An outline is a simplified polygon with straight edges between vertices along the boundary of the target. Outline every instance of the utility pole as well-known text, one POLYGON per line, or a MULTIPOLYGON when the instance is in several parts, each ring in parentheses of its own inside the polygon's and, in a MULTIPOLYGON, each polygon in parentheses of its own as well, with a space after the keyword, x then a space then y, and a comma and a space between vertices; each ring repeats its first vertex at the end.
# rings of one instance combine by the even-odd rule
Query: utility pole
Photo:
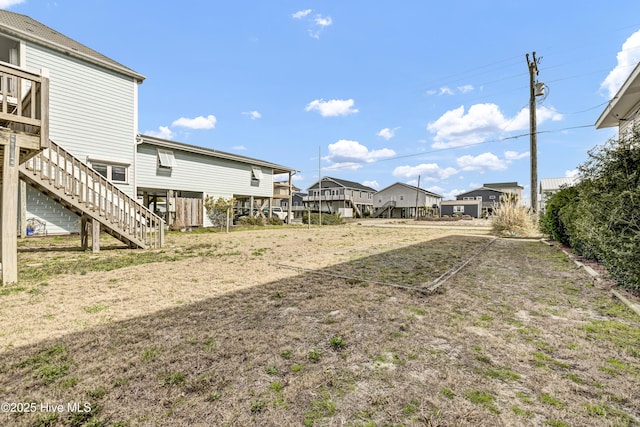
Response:
POLYGON ((420 180, 421 176, 419 174, 418 179, 418 181, 416 193, 415 210, 415 218, 417 221, 418 217, 418 210, 419 200, 420 184, 420 180))
POLYGON ((531 209, 534 214, 537 213, 538 208, 537 187, 538 182, 537 159, 537 130, 536 107, 536 96, 542 95, 544 90, 544 84, 536 82, 536 77, 538 74, 538 64, 540 60, 534 51, 530 60, 528 52, 526 55, 530 78, 530 100, 529 104, 530 116, 530 173, 531 209))
MULTIPOLYGON (((318 156, 319 160, 318 162, 318 166, 319 186, 318 184, 319 191, 319 195, 318 199, 319 203, 319 217, 318 215, 319 221, 319 227, 323 226, 322 225, 322 186, 321 165, 321 148, 319 145, 318 150, 318 156)), ((310 222, 311 218, 309 218, 310 222)))

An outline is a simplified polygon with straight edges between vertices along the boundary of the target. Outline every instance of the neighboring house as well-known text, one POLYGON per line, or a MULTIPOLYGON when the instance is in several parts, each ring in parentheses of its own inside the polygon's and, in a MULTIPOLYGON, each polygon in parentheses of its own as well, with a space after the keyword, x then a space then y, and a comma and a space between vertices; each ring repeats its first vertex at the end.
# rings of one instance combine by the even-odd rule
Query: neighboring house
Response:
MULTIPOLYGON (((0 9, 0 61, 29 72, 39 72, 43 69, 47 70, 50 85, 49 118, 49 136, 51 140, 76 158, 112 180, 119 190, 131 197, 136 196, 132 183, 138 116, 137 110, 138 86, 144 80, 144 76, 26 16, 0 9)), ((29 184, 23 191, 26 195, 21 202, 22 209, 26 211, 26 217, 46 222, 48 233, 78 232, 80 223, 76 213, 59 205, 29 184)))
POLYGON ((517 202, 522 205, 524 201, 522 194, 524 187, 517 184, 517 182, 505 182, 501 183, 485 183, 482 187, 494 189, 506 194, 514 194, 517 198, 517 202))
POLYGON ((442 201, 440 205, 441 212, 441 216, 468 215, 475 218, 481 218, 483 211, 483 202, 480 200, 449 200, 447 201, 442 201))
POLYGON ((621 135, 630 130, 632 126, 640 123, 640 62, 639 62, 613 98, 597 120, 595 125, 597 129, 613 127, 618 127, 618 133, 621 135))
MULTIPOLYGON (((308 210, 307 204, 304 200, 304 197, 308 194, 297 191, 293 193, 291 200, 291 210, 294 219, 299 219, 303 217, 308 210)), ((282 200, 281 205, 286 212, 289 208, 289 200, 282 200)))
POLYGON ((203 203, 207 196, 229 198, 235 198, 239 207, 248 208, 253 207, 261 211, 275 205, 277 199, 290 198, 288 194, 274 195, 273 175, 295 172, 294 169, 252 158, 144 135, 140 135, 138 139, 136 165, 137 169, 136 182, 138 196, 143 198, 145 206, 163 216, 168 224, 183 227, 193 227, 210 226, 211 223, 204 210, 203 203))
POLYGON ((493 188, 481 187, 476 189, 457 195, 455 200, 462 201, 470 201, 474 200, 482 202, 481 216, 487 216, 492 214, 494 209, 498 206, 500 199, 504 192, 493 188))
POLYGON ((564 188, 571 187, 577 184, 579 180, 577 177, 563 177, 559 178, 542 178, 540 181, 540 207, 539 211, 541 215, 544 214, 545 209, 547 202, 551 196, 559 191, 564 188))
POLYGON ((274 185, 273 195, 274 199, 274 206, 279 206, 283 207, 287 205, 287 203, 291 196, 300 191, 300 189, 287 181, 274 181, 273 185, 274 185))
POLYGON ((370 214, 373 210, 373 195, 377 192, 373 188, 354 182, 336 178, 328 177, 324 177, 319 181, 308 188, 308 194, 303 199, 313 211, 317 212, 320 210, 327 213, 339 213, 345 217, 363 217, 370 214))
MULTIPOLYGON (((207 225, 207 219, 200 206, 205 195, 235 197, 246 205, 265 207, 274 202, 273 174, 294 171, 289 168, 259 160, 144 136, 138 141, 138 87, 146 77, 137 72, 67 37, 27 16, 0 10, 0 64, 3 74, 8 75, 13 71, 39 73, 43 70, 48 77, 48 125, 49 147, 20 167, 20 234, 25 237, 28 224, 37 223, 49 234, 85 233, 87 224, 95 224, 96 230, 109 232, 132 246, 147 247, 146 237, 151 228, 156 229, 162 220, 144 208, 149 206, 172 222, 176 209, 181 209, 188 217, 186 222, 196 225, 207 225), (197 200, 176 206, 177 198, 197 200)), ((13 93, 25 92, 29 83, 13 84, 21 76, 7 78, 8 84, 0 88, 9 100, 16 99, 13 93)))
POLYGON ((424 215, 426 208, 438 210, 443 196, 408 184, 397 182, 375 193, 373 203, 374 212, 371 217, 402 218, 415 218, 416 214, 424 215))

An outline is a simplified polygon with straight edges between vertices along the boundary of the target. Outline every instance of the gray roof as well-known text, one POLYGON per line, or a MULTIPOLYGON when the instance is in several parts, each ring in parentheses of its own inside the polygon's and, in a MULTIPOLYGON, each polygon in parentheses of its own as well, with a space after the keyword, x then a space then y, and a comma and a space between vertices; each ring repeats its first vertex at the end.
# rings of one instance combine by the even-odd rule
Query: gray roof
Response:
POLYGON ((269 168, 276 174, 292 172, 298 172, 296 169, 257 159, 225 152, 213 149, 191 145, 173 141, 166 140, 155 137, 143 135, 138 135, 138 142, 175 150, 180 150, 193 153, 230 160, 242 163, 269 168))
POLYGON ((463 193, 458 194, 456 197, 458 197, 466 195, 466 194, 478 191, 491 191, 499 193, 504 193, 504 192, 495 188, 491 188, 483 186, 463 193))
POLYGON ((579 177, 562 177, 560 178, 542 178, 540 181, 540 192, 559 191, 561 188, 573 186, 579 182, 579 177))
POLYGON ((144 80, 144 76, 125 66, 74 40, 35 20, 25 15, 19 14, 5 10, 0 10, 0 33, 7 34, 16 38, 40 45, 62 53, 93 63, 134 78, 140 82, 144 80))
MULTIPOLYGON (((336 186, 364 191, 375 193, 377 191, 370 187, 361 184, 356 182, 330 177, 323 177, 322 180, 323 184, 323 188, 332 188, 330 187, 325 187, 324 183, 328 181, 333 182, 336 186)), ((318 182, 317 182, 307 189, 318 189, 318 182)))
POLYGON ((524 189, 524 187, 517 184, 519 183, 516 182, 504 182, 500 183, 487 183, 483 184, 483 187, 497 189, 511 188, 515 188, 524 189))
POLYGON ((444 197, 436 193, 414 186, 404 183, 400 182, 396 182, 396 183, 390 185, 381 190, 377 191, 379 193, 397 185, 403 186, 411 189, 415 191, 419 191, 427 195, 438 198, 442 198, 444 197))

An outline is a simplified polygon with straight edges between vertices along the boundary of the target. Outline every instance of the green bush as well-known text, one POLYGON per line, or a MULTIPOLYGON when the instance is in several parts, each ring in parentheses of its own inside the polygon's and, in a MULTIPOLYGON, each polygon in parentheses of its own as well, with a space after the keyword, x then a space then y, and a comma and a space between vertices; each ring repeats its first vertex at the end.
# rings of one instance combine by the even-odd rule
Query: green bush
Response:
MULTIPOLYGON (((322 225, 339 225, 344 223, 344 219, 338 214, 326 214, 322 213, 322 225)), ((319 213, 311 213, 311 224, 318 225, 319 223, 319 213)), ((307 214, 302 218, 303 224, 309 224, 309 215, 307 214)))
POLYGON ((640 128, 636 127, 631 132, 590 151, 588 160, 579 167, 581 178, 581 183, 572 188, 564 189, 552 196, 547 205, 545 214, 541 222, 542 230, 558 241, 570 245, 576 253, 585 257, 601 261, 620 285, 631 289, 640 290, 640 128))
POLYGON ((273 216, 269 218, 268 217, 267 221, 269 225, 282 225, 285 223, 277 216, 273 216))
POLYGON ((257 216, 253 217, 249 216, 245 216, 239 218, 236 223, 237 225, 246 226, 263 226, 265 225, 264 220, 264 218, 257 216))

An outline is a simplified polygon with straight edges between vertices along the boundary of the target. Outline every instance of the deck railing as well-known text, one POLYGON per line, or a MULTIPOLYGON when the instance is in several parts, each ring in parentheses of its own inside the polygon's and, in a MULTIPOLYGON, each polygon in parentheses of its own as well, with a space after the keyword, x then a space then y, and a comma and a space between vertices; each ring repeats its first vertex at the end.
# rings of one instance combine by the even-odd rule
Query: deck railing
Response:
POLYGON ((39 153, 25 163, 24 167, 33 180, 37 182, 45 183, 54 188, 60 197, 69 198, 95 216, 99 217, 104 225, 140 246, 147 247, 161 247, 163 243, 164 221, 158 216, 118 188, 103 176, 50 140, 49 148, 39 153))
POLYGON ((30 73, 8 64, 0 64, 0 125, 14 131, 40 136, 40 148, 49 147, 49 80, 46 71, 43 70, 41 74, 30 73))

